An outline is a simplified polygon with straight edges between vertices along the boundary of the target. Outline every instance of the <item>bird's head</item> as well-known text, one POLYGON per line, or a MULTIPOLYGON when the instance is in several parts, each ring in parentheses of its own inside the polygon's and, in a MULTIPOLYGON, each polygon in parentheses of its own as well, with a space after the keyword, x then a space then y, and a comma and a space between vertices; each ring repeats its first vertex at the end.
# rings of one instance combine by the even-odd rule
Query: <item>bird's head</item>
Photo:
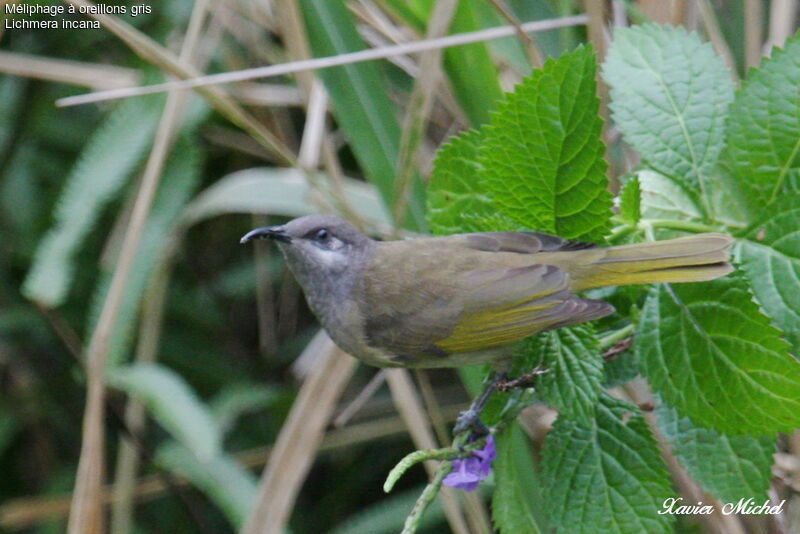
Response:
POLYGON ((303 274, 336 274, 345 271, 356 261, 361 261, 364 255, 374 242, 371 238, 360 232, 348 222, 338 217, 329 215, 310 215, 294 219, 283 225, 265 227, 254 229, 242 237, 240 243, 246 243, 255 239, 272 239, 278 244, 298 278, 303 278, 303 274))

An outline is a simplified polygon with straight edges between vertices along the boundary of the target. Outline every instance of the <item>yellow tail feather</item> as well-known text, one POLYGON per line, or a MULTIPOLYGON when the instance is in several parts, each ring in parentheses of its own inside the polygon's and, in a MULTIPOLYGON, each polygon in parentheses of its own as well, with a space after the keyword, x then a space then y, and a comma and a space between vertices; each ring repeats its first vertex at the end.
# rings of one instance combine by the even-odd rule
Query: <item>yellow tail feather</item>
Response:
POLYGON ((568 268, 572 281, 571 285, 574 290, 580 290, 608 286, 667 282, 672 283, 706 281, 720 277, 732 271, 731 265, 727 263, 732 239, 727 235, 715 233, 706 233, 662 241, 587 250, 583 256, 584 261, 572 262, 568 268))

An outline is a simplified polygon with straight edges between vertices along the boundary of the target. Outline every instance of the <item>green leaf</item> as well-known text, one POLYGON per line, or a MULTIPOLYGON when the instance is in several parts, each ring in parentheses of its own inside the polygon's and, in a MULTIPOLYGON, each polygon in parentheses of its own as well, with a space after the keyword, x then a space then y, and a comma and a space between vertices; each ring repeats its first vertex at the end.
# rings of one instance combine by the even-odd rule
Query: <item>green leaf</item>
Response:
POLYGON ((21 430, 21 426, 16 418, 2 405, 0 405, 0 457, 4 454, 12 443, 14 439, 21 430))
POLYGON ((587 421, 593 417, 595 405, 602 391, 603 365, 595 336, 591 328, 583 325, 545 332, 525 342, 537 356, 541 366, 550 371, 537 378, 536 390, 543 400, 557 409, 560 413, 576 420, 587 421))
POLYGON ((495 527, 503 534, 537 534, 543 531, 539 525, 542 515, 540 490, 536 478, 530 447, 519 425, 514 424, 497 438, 497 457, 493 465, 496 487, 492 500, 492 517, 495 527))
POLYGON ((217 425, 206 406, 196 395, 179 375, 165 366, 154 363, 136 363, 128 366, 114 368, 108 372, 107 379, 110 385, 124 391, 144 404, 156 420, 179 442, 190 450, 201 462, 209 462, 221 451, 221 434, 217 425))
POLYGON ((679 27, 645 24, 639 26, 617 29, 604 66, 603 75, 610 86, 612 116, 625 138, 652 168, 669 177, 691 193, 704 190, 704 181, 711 172, 724 146, 726 110, 733 99, 733 86, 729 72, 710 44, 701 42, 697 35, 679 27))
MULTIPOLYGON (((294 168, 265 167, 247 169, 229 174, 216 182, 201 193, 186 207, 181 222, 186 227, 219 215, 237 213, 247 213, 296 217, 312 214, 321 211, 333 211, 333 205, 313 204, 308 199, 315 191, 302 171, 294 168)), ((389 228, 391 219, 376 190, 372 185, 350 178, 344 178, 341 185, 342 194, 357 214, 369 224, 389 228)), ((323 197, 329 198, 335 194, 324 174, 318 172, 317 177, 323 197)))
POLYGON ((800 350, 800 289, 800 193, 784 196, 772 206, 738 243, 737 250, 738 259, 758 301, 777 326, 781 328, 792 345, 794 353, 798 354, 800 350))
MULTIPOLYGON (((326 534, 396 534, 402 530, 406 518, 425 487, 420 487, 400 493, 395 493, 381 500, 362 509, 339 524, 326 534)), ((445 516, 441 504, 441 498, 437 498, 432 502, 423 515, 419 524, 419 530, 432 527, 445 522, 445 516)))
POLYGON ((674 495, 658 448, 643 417, 638 409, 620 400, 604 396, 596 406, 595 420, 583 424, 560 415, 545 441, 542 463, 547 509, 551 512, 551 527, 572 534, 639 534, 645 532, 649 534, 671 533, 671 516, 658 514, 665 499, 674 495))
POLYGON ((87 142, 77 162, 65 179, 65 185, 55 210, 54 224, 39 244, 32 266, 23 285, 22 291, 26 297, 48 307, 57 307, 65 301, 74 273, 74 259, 84 239, 99 217, 102 209, 118 192, 135 168, 152 139, 152 135, 160 115, 162 104, 162 98, 145 97, 128 100, 115 109, 104 123, 87 142))
MULTIPOLYGON (((503 95, 499 81, 499 73, 490 54, 486 43, 480 42, 446 49, 444 53, 444 67, 459 103, 473 126, 478 127, 491 121, 490 112, 496 108, 503 95)), ((453 34, 475 31, 481 29, 475 5, 479 0, 460 0, 449 29, 453 34)))
POLYGON ((0 101, 4 102, 0 110, 0 154, 4 154, 9 144, 13 139, 15 121, 18 115, 25 112, 27 107, 20 105, 24 92, 24 77, 4 76, 0 81, 0 101))
POLYGON ((433 233, 443 235, 464 232, 488 230, 479 224, 482 217, 489 217, 495 212, 491 204, 491 200, 483 189, 479 179, 481 167, 478 161, 478 151, 483 138, 482 131, 472 130, 452 139, 438 150, 428 188, 428 221, 433 233))
POLYGON ((634 379, 640 375, 640 368, 639 363, 633 350, 628 350, 608 361, 604 362, 604 387, 609 388, 617 387, 634 379))
POLYGON ((792 175, 800 172, 800 100, 796 90, 800 82, 800 35, 786 41, 784 50, 774 48, 770 58, 764 58, 759 68, 750 71, 731 108, 728 124, 729 133, 726 160, 748 194, 749 203, 757 208, 775 201, 781 193, 798 190, 792 175))
POLYGON ((491 124, 485 127, 485 139, 480 148, 480 156, 486 188, 498 210, 522 226, 572 239, 602 240, 609 226, 611 197, 607 190, 606 163, 603 157, 605 149, 600 137, 602 122, 598 114, 599 101, 596 95, 596 66, 594 53, 590 47, 582 47, 577 50, 547 62, 542 70, 536 71, 507 96, 493 116, 491 124))
POLYGON ((242 526, 256 498, 257 486, 256 478, 233 458, 224 454, 218 454, 203 462, 190 450, 176 442, 169 442, 159 447, 156 453, 156 462, 162 467, 187 479, 210 498, 225 514, 234 527, 242 526))
POLYGON ((800 426, 800 363, 787 353, 788 345, 754 302, 741 275, 735 274, 706 283, 670 285, 658 285, 651 290, 642 313, 636 337, 636 348, 643 371, 656 391, 682 415, 690 417, 698 424, 733 434, 773 434, 780 431, 790 431, 800 426))
POLYGON ((724 160, 724 153, 713 174, 707 178, 709 200, 715 220, 731 228, 743 228, 748 226, 752 221, 761 216, 763 209, 763 204, 754 204, 752 196, 747 193, 746 180, 741 180, 734 176, 731 170, 724 160))
POLYGON ((208 405, 218 427, 223 434, 232 428, 238 418, 245 413, 263 409, 273 404, 279 397, 278 391, 274 388, 266 386, 240 383, 228 386, 217 394, 208 405))
MULTIPOLYGON (((325 83, 337 121, 346 134, 354 154, 369 180, 378 188, 387 206, 393 206, 395 193, 395 166, 398 159, 401 130, 397 118, 397 110, 390 98, 390 90, 376 62, 363 62, 322 70, 318 73, 325 83)), ((319 0, 301 0, 300 4, 306 23, 309 39, 316 56, 330 56, 362 50, 365 46, 344 3, 339 1, 319 0)), ((420 180, 415 177, 412 197, 409 203, 409 216, 405 220, 415 228, 423 228, 425 223, 424 205, 424 192, 420 180)))
POLYGON ((634 225, 640 221, 641 217, 641 189, 639 180, 636 176, 632 176, 625 184, 620 193, 620 217, 628 224, 634 225))
MULTIPOLYGON (((134 262, 114 329, 111 335, 111 347, 107 365, 112 366, 122 361, 128 353, 138 321, 140 306, 152 274, 159 261, 163 261, 163 251, 174 231, 184 208, 194 191, 200 178, 203 161, 203 154, 196 139, 191 134, 185 134, 178 139, 166 163, 160 183, 134 262)), ((92 296, 87 332, 92 333, 99 317, 111 283, 112 272, 103 272, 92 296)))
POLYGON ((695 425, 689 418, 679 416, 675 410, 662 402, 656 409, 660 425, 673 453, 690 474, 704 489, 724 502, 737 502, 741 499, 754 499, 761 502, 766 498, 772 474, 771 469, 776 448, 775 437, 763 436, 730 436, 714 430, 695 425))
POLYGON ((39 183, 35 162, 40 157, 40 148, 34 144, 29 142, 17 144, 5 165, 3 171, 3 178, 0 182, 0 208, 3 214, 3 222, 6 227, 5 232, 14 232, 17 242, 14 247, 19 251, 29 255, 32 244, 38 237, 36 229, 43 217, 50 217, 44 211, 44 189, 39 183))
MULTIPOLYGON (((489 122, 491 112, 503 96, 497 68, 486 43, 479 42, 443 49, 443 66, 455 96, 472 126, 477 127, 489 122)), ((414 28, 420 35, 424 34, 434 6, 435 0, 423 0, 419 2, 409 2, 405 0, 383 0, 381 4, 408 25, 414 28)), ((470 32, 482 29, 485 22, 482 11, 483 0, 463 0, 459 2, 450 25, 450 34, 470 32)))
MULTIPOLYGON (((696 196, 690 193, 678 183, 666 176, 650 170, 642 170, 637 173, 637 177, 640 183, 641 193, 641 205, 642 215, 648 219, 669 219, 684 220, 701 219, 702 209, 699 204, 696 196)), ((659 237, 666 238, 685 234, 678 234, 673 231, 664 231, 659 229, 659 237)))

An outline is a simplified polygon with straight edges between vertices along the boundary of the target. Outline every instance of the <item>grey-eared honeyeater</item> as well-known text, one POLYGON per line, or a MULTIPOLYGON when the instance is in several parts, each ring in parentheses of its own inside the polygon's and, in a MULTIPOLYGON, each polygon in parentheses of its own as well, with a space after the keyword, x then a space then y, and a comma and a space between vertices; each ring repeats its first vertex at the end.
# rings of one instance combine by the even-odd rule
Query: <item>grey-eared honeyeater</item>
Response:
POLYGON ((724 234, 706 233, 662 241, 607 247, 601 247, 535 232, 488 232, 377 242, 341 218, 325 215, 310 215, 293 220, 283 225, 258 228, 241 237, 242 244, 257 238, 274 239, 303 290, 311 309, 335 343, 354 357, 374 366, 425 367, 454 367, 484 363, 504 366, 510 353, 505 347, 541 331, 582 323, 611 314, 615 309, 604 301, 582 298, 576 293, 590 288, 664 282, 674 283, 708 281, 729 273, 728 250, 733 240, 724 234))

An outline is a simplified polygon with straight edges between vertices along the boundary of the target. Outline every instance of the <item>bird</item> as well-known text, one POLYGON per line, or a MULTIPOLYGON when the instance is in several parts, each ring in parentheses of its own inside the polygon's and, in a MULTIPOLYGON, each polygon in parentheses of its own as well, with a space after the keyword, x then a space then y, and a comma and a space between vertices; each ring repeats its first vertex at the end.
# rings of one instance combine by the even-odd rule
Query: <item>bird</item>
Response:
POLYGON ((732 237, 712 232, 659 241, 604 247, 537 232, 486 232, 382 241, 375 240, 338 216, 315 214, 294 219, 284 224, 253 229, 241 238, 241 244, 260 238, 275 241, 304 293, 310 308, 333 341, 344 351, 366 363, 377 367, 448 368, 487 363, 497 368, 508 365, 511 345, 540 332, 592 321, 614 313, 614 306, 604 301, 581 297, 580 292, 594 288, 635 284, 699 282, 712 280, 732 272, 729 256, 732 237))

